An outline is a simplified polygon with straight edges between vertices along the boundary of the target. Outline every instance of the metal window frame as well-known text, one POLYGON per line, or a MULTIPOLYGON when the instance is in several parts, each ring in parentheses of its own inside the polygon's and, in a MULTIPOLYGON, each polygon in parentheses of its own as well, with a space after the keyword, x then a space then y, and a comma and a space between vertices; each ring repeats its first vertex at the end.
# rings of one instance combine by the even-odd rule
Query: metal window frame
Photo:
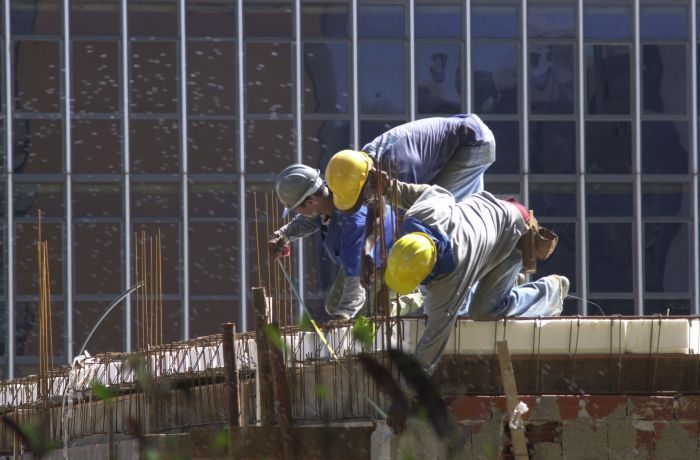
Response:
POLYGON ((238 57, 237 61, 238 109, 238 137, 237 141, 239 166, 238 170, 239 190, 239 262, 240 303, 241 317, 241 330, 245 332, 248 328, 248 319, 247 296, 248 289, 247 272, 246 229, 246 218, 245 187, 246 183, 245 158, 245 105, 244 54, 243 29, 243 0, 238 0, 236 4, 236 36, 238 57))
POLYGON ((6 345, 7 361, 7 374, 9 379, 14 378, 15 356, 15 345, 14 288, 14 250, 13 246, 14 232, 13 187, 13 153, 12 149, 13 141, 12 123, 13 119, 13 97, 12 64, 13 59, 12 48, 10 12, 10 0, 4 0, 3 4, 4 14, 4 52, 5 100, 5 137, 6 167, 5 176, 6 180, 5 187, 5 194, 6 231, 4 244, 6 259, 5 267, 6 273, 5 281, 6 285, 7 331, 6 345))
POLYGON ((180 80, 178 108, 180 125, 179 137, 180 153, 181 222, 180 226, 181 230, 180 234, 181 242, 180 250, 182 265, 182 282, 181 287, 182 303, 181 308, 182 320, 181 335, 184 340, 188 340, 190 336, 189 273, 189 216, 188 193, 188 143, 187 130, 188 126, 187 91, 187 53, 186 16, 186 9, 185 0, 179 0, 178 7, 178 37, 179 71, 178 75, 180 80))
POLYGON ((63 124, 64 172, 65 190, 64 194, 65 204, 65 259, 64 264, 65 270, 64 285, 66 317, 66 334, 65 338, 66 354, 66 361, 71 362, 73 355, 73 292, 74 288, 73 277, 73 254, 72 183, 72 170, 71 103, 72 96, 71 87, 71 51, 70 28, 70 0, 63 0, 63 93, 62 114, 63 124))
POLYGON ((578 65, 577 73, 578 89, 577 133, 578 139, 578 152, 576 160, 577 184, 577 226, 576 250, 578 255, 577 260, 577 293, 579 298, 578 305, 578 312, 582 315, 588 315, 588 272, 586 194, 585 143, 585 128, 586 124, 585 109, 585 67, 584 56, 585 52, 584 43, 584 30, 583 26, 584 14, 583 0, 577 0, 576 36, 578 65))
POLYGON ((690 295, 691 307, 691 314, 700 315, 700 207, 700 196, 698 148, 698 125, 697 118, 698 114, 697 91, 697 59, 698 40, 697 31, 697 5, 696 0, 690 0, 689 18, 690 24, 690 55, 691 59, 690 66, 690 96, 691 100, 690 115, 690 171, 691 175, 689 184, 691 225, 689 238, 692 258, 691 264, 690 285, 691 291, 690 295))
MULTIPOLYGON (((123 242, 124 265, 123 270, 124 275, 122 287, 125 289, 133 284, 131 269, 131 237, 130 178, 130 106, 129 79, 130 75, 129 60, 130 44, 128 34, 128 0, 121 0, 120 5, 120 35, 121 46, 120 50, 121 82, 121 98, 122 112, 121 117, 122 139, 122 185, 123 215, 122 219, 124 231, 123 242)), ((132 307, 131 296, 127 296, 123 316, 125 335, 125 351, 132 352, 132 307)))
POLYGON ((633 88, 634 92, 632 109, 633 117, 633 152, 632 163, 633 185, 633 266, 633 284, 635 307, 635 315, 643 315, 642 305, 644 280, 643 275, 643 242, 641 196, 641 56, 640 23, 640 0, 634 0, 633 9, 633 88))

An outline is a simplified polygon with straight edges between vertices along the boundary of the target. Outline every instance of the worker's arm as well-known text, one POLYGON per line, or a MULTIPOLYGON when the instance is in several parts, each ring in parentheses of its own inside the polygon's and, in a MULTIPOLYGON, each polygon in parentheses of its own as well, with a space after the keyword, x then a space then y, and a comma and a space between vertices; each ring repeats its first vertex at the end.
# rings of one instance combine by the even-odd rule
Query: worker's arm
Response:
POLYGON ((340 247, 338 257, 345 271, 345 277, 342 294, 336 312, 347 318, 352 318, 364 305, 366 297, 366 292, 360 281, 360 257, 362 249, 366 220, 366 214, 356 213, 352 215, 344 215, 341 221, 336 222, 340 236, 340 247))
POLYGON ((376 169, 372 169, 369 174, 366 184, 363 190, 365 202, 372 202, 376 201, 377 180, 381 180, 382 184, 381 189, 388 205, 393 205, 395 201, 398 207, 405 210, 409 209, 422 194, 434 187, 427 184, 416 184, 400 181, 397 179, 390 180, 388 174, 384 171, 379 171, 376 169))
POLYGON ((310 235, 319 230, 319 224, 317 219, 313 218, 309 218, 302 215, 298 214, 288 223, 273 233, 267 244, 268 250, 275 259, 286 255, 285 247, 291 242, 310 235))

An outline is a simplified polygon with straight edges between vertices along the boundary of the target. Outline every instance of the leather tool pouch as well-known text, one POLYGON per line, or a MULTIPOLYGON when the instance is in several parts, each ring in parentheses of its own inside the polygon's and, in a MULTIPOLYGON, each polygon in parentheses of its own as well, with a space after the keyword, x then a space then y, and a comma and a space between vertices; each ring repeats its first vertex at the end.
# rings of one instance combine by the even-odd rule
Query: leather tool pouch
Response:
POLYGON ((546 260, 553 252, 558 242, 558 235, 549 229, 540 226, 534 216, 532 211, 530 211, 530 218, 528 224, 528 230, 520 239, 518 245, 521 251, 523 265, 522 272, 526 274, 533 273, 537 270, 537 260, 546 260))

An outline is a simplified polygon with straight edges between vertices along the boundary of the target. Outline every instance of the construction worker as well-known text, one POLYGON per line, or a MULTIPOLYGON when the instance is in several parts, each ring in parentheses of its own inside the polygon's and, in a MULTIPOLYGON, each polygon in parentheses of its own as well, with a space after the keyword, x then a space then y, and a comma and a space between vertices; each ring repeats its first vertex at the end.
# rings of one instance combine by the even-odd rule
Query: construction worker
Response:
MULTIPOLYGON (((298 213, 290 222, 274 232, 273 236, 268 242, 268 248, 276 259, 288 254, 288 243, 321 231, 324 248, 331 259, 340 266, 340 271, 326 299, 324 306, 328 314, 335 319, 350 319, 356 316, 365 304, 366 292, 360 280, 360 264, 362 248, 365 237, 365 223, 367 216, 367 208, 361 205, 354 213, 342 213, 335 208, 332 195, 321 177, 320 170, 301 164, 293 164, 283 170, 276 179, 275 188, 278 197, 286 207, 285 213, 295 209, 298 213)), ((385 233, 388 237, 387 242, 390 248, 393 222, 389 208, 385 222, 385 233)), ((417 302, 414 296, 405 298, 405 302, 417 302)))
MULTIPOLYGON (((387 196, 398 197, 398 207, 406 210, 399 234, 403 236, 395 241, 388 257, 384 279, 388 287, 400 294, 411 291, 422 284, 425 292, 423 307, 428 319, 425 331, 417 346, 416 353, 428 372, 432 373, 444 349, 459 309, 465 302, 471 287, 478 282, 469 306, 469 316, 480 318, 511 316, 554 316, 560 314, 569 288, 569 280, 563 276, 552 275, 514 287, 516 279, 522 267, 521 239, 538 228, 534 216, 518 203, 498 199, 487 192, 472 194, 458 203, 450 192, 438 186, 405 183, 397 180, 390 181, 386 173, 374 170, 372 158, 362 152, 343 151, 331 158, 326 170, 327 183, 332 191, 334 200, 349 204, 349 210, 364 200, 372 200, 373 186, 364 185, 380 179, 387 196)), ((553 251, 556 241, 541 241, 542 247, 535 248, 544 259, 553 251)))
MULTIPOLYGON (((493 134, 478 116, 473 114, 462 114, 449 117, 435 117, 414 121, 394 127, 364 146, 362 151, 381 163, 382 169, 403 182, 439 185, 452 193, 458 202, 470 194, 484 190, 483 174, 496 159, 496 146, 493 134)), ((345 203, 340 203, 339 207, 342 211, 345 203)))

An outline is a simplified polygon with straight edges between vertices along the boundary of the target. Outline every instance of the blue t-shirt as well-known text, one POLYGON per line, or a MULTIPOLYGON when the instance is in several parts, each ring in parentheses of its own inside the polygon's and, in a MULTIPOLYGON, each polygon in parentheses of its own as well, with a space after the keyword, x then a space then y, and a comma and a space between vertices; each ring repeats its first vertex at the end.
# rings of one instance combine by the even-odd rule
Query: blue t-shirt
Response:
MULTIPOLYGON (((346 276, 351 276, 355 277, 360 275, 360 267, 361 255, 364 242, 366 220, 367 216, 367 207, 363 205, 357 212, 351 214, 335 210, 328 223, 320 226, 323 244, 332 261, 344 267, 346 276)), ((387 205, 385 224, 385 231, 387 251, 389 251, 393 242, 393 214, 387 205)), ((375 261, 379 254, 380 246, 375 247, 375 261)))
POLYGON ((404 182, 415 183, 431 183, 447 163, 457 149, 477 145, 483 142, 488 131, 479 119, 468 114, 462 114, 449 117, 436 117, 419 120, 400 125, 379 136, 363 147, 363 151, 373 157, 379 158, 385 171, 391 171, 391 176, 396 177, 396 169, 398 166, 398 179, 404 182))

